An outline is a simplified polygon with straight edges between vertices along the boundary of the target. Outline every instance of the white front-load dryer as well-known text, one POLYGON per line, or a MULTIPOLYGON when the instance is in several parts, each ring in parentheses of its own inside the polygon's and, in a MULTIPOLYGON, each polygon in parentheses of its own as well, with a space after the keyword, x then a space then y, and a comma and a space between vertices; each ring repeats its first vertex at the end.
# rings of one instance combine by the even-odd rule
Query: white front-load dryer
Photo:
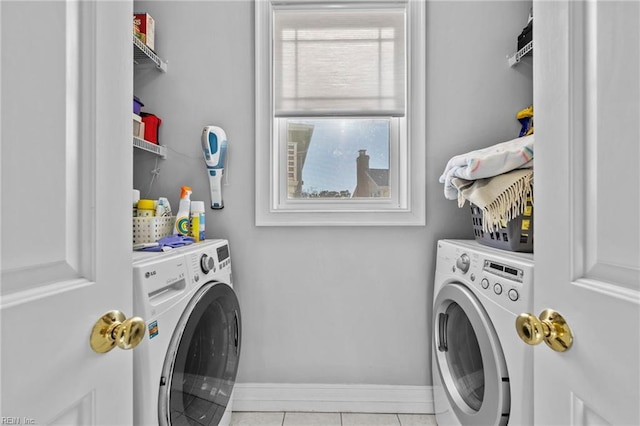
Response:
POLYGON ((484 246, 473 240, 440 240, 437 247, 437 260, 434 287, 432 371, 434 386, 434 402, 438 426, 533 425, 532 399, 533 395, 533 349, 519 339, 515 326, 516 317, 521 313, 532 311, 533 254, 511 252, 484 246))
POLYGON ((238 367, 241 343, 241 320, 239 304, 233 289, 229 245, 227 240, 208 240, 161 253, 136 252, 133 260, 134 314, 145 319, 147 328, 145 338, 134 351, 134 422, 135 426, 150 425, 172 426, 193 425, 228 425, 231 417, 232 392, 238 367))

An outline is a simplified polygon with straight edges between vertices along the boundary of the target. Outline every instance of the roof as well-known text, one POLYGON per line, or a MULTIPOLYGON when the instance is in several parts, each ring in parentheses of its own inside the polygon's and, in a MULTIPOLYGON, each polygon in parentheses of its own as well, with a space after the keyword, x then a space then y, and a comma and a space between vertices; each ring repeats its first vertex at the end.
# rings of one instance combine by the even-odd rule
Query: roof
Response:
POLYGON ((367 169, 367 173, 371 179, 375 182, 378 187, 385 187, 389 186, 389 169, 367 169))

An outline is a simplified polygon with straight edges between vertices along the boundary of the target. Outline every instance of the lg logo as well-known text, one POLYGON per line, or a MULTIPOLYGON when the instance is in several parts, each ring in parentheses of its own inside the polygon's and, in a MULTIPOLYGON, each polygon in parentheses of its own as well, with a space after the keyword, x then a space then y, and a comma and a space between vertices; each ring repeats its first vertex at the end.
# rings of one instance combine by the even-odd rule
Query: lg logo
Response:
POLYGON ((153 271, 149 271, 145 273, 145 278, 149 278, 156 275, 156 271, 155 270, 153 271))

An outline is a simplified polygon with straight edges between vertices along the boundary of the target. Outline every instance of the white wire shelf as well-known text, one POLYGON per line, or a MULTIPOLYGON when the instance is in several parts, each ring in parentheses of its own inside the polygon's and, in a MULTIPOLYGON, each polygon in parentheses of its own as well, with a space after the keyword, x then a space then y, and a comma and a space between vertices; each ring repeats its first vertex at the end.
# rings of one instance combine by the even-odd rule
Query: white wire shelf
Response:
POLYGON ((133 39, 134 49, 133 56, 135 64, 140 64, 151 63, 155 64, 157 68, 164 72, 168 71, 167 70, 167 62, 163 60, 154 52, 147 46, 138 38, 133 33, 133 39))
POLYGON ((167 156, 167 150, 165 146, 158 145, 147 141, 143 139, 133 136, 133 146, 142 150, 153 153, 160 156, 165 160, 167 156))
POLYGON ((521 49, 512 55, 508 57, 509 66, 512 67, 519 63, 523 57, 532 51, 533 45, 533 40, 528 43, 521 49))

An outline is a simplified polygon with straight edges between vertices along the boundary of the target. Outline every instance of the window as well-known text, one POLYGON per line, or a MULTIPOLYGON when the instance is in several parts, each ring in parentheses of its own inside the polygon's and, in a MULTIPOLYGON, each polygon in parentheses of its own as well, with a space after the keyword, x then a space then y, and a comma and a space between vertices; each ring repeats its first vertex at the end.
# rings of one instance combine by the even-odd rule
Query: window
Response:
POLYGON ((350 1, 258 0, 256 8, 256 225, 423 225, 425 205, 424 68, 424 2, 419 0, 362 2, 350 1))
POLYGON ((286 142, 288 149, 287 158, 288 172, 286 197, 283 201, 298 199, 319 199, 340 198, 341 202, 353 198, 390 198, 389 173, 389 146, 390 132, 389 119, 342 118, 312 119, 291 119, 282 120, 286 134, 281 137, 280 142, 286 142))

